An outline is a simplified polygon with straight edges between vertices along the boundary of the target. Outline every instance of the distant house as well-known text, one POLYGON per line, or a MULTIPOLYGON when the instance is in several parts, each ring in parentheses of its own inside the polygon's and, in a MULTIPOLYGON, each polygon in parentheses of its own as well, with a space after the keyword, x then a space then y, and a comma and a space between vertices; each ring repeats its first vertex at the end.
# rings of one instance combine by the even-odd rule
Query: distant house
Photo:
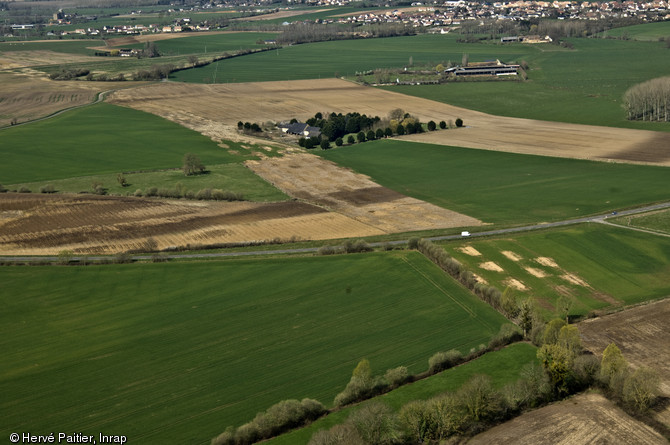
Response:
POLYGON ((312 127, 305 123, 301 123, 297 122, 299 123, 285 124, 279 126, 285 134, 286 133, 295 135, 299 135, 307 137, 318 137, 321 135, 321 131, 319 127, 312 127))

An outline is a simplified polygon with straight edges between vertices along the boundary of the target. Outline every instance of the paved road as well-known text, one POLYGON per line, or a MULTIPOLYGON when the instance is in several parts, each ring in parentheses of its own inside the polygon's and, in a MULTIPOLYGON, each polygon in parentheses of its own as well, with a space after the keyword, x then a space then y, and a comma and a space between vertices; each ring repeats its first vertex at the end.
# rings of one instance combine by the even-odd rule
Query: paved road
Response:
MULTIPOLYGON (((600 214, 602 215, 590 216, 549 223, 545 223, 519 227, 479 232, 471 232, 470 238, 531 231, 590 222, 606 222, 607 218, 615 215, 611 214, 600 214)), ((312 253, 318 251, 318 247, 305 248, 258 251, 227 252, 182 254, 177 253, 165 254, 168 259, 201 259, 225 257, 238 257, 262 255, 312 253)), ((670 208, 670 201, 658 204, 617 212, 616 217, 637 214, 660 209, 670 208)), ((34 261, 56 261, 60 258, 56 256, 25 257, 17 256, 0 256, 0 259, 7 261, 25 262, 34 261)), ((432 241, 463 239, 460 234, 441 236, 425 238, 432 241)), ((408 240, 399 240, 395 241, 369 243, 374 247, 386 245, 399 245, 406 244, 408 240)), ((154 255, 131 255, 132 260, 151 260, 154 255)), ((105 256, 90 256, 85 258, 92 261, 101 260, 109 260, 113 257, 105 256)), ((82 257, 71 257, 73 261, 78 261, 82 257)), ((618 227, 626 228, 628 227, 616 225, 618 227)))

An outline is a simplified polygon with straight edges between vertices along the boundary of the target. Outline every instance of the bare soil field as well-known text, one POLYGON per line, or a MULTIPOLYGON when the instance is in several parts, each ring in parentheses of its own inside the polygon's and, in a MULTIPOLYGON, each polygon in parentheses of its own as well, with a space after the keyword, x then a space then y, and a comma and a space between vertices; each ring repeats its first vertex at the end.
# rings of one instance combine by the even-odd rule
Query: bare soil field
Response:
POLYGON ((141 43, 158 41, 197 36, 208 35, 233 34, 240 33, 249 31, 197 31, 199 32, 175 33, 166 33, 148 34, 132 36, 126 36, 105 40, 105 46, 98 46, 90 47, 91 49, 104 50, 108 50, 112 47, 117 47, 141 43))
POLYGON ((0 123, 0 127, 10 125, 11 119, 16 119, 19 123, 46 116, 63 109, 90 103, 94 101, 98 92, 121 87, 129 87, 138 84, 134 82, 106 82, 52 81, 48 79, 41 73, 35 75, 0 72, 0 123))
POLYGON ((509 444, 520 445, 539 445, 636 444, 667 444, 667 440, 655 430, 633 418, 601 395, 595 394, 581 394, 567 400, 529 412, 480 434, 465 442, 469 445, 509 444))
POLYGON ((75 54, 66 54, 48 50, 32 50, 30 51, 13 51, 3 52, 0 56, 0 70, 14 69, 34 66, 49 65, 56 65, 64 63, 91 62, 100 62, 100 58, 98 57, 75 54))
POLYGON ((173 83, 163 83, 115 93, 111 98, 111 102, 154 113, 188 126, 190 120, 209 121, 231 129, 238 121, 263 122, 277 122, 294 118, 306 120, 317 112, 356 112, 384 117, 394 108, 400 108, 419 117, 424 122, 462 118, 467 127, 401 137, 407 140, 436 144, 521 153, 617 162, 642 163, 670 166, 670 152, 664 148, 670 145, 670 133, 601 127, 494 116, 441 103, 359 85, 339 79, 289 81, 210 85, 173 83))
POLYGON ((54 255, 66 249, 78 254, 114 253, 140 248, 150 237, 156 241, 159 249, 176 246, 270 240, 277 238, 287 240, 292 238, 306 240, 331 239, 377 235, 382 234, 381 230, 337 213, 327 211, 319 207, 295 201, 272 203, 175 201, 83 195, 40 195, 0 193, 0 255, 54 255))
POLYGON ((355 173, 310 153, 289 153, 284 156, 246 162, 247 167, 266 180, 289 195, 349 217, 361 223, 387 233, 482 225, 481 221, 401 194, 372 182, 368 177, 355 173))
MULTIPOLYGON (((586 320, 578 324, 584 346, 599 356, 609 343, 615 343, 621 350, 624 356, 633 367, 646 366, 656 369, 661 379, 661 391, 664 397, 670 397, 670 299, 663 300, 590 320, 586 320)), ((656 413, 656 418, 670 428, 670 405, 656 413)))

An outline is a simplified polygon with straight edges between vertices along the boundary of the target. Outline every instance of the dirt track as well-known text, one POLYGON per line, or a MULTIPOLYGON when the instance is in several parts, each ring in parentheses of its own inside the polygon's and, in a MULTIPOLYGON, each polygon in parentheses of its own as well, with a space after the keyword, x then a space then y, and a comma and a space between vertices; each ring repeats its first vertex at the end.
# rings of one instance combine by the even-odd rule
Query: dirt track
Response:
POLYGON ((154 113, 188 126, 190 121, 208 121, 210 125, 231 128, 239 121, 259 122, 288 120, 292 118, 306 119, 318 112, 357 112, 385 117, 393 108, 401 108, 419 117, 423 121, 464 119, 465 128, 402 137, 408 140, 474 148, 553 156, 621 162, 646 163, 670 166, 670 133, 590 126, 494 116, 437 102, 355 84, 337 79, 209 85, 172 83, 163 83, 116 93, 110 98, 112 102, 154 113))
POLYGON ((469 445, 565 445, 616 444, 667 444, 667 440, 653 429, 631 417, 602 396, 597 394, 583 394, 561 402, 529 412, 478 435, 465 443, 469 445))

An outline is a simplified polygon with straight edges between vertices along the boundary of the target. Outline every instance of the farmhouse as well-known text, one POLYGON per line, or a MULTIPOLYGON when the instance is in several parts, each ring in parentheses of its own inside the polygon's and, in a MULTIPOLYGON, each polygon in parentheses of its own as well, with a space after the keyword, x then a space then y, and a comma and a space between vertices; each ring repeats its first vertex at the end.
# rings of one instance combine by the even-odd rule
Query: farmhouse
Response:
POLYGON ((456 76, 463 76, 484 75, 493 76, 516 75, 518 74, 519 65, 512 65, 504 64, 498 61, 494 63, 473 64, 465 67, 459 66, 445 69, 445 74, 452 74, 456 76))
POLYGON ((307 137, 318 137, 321 135, 321 131, 319 127, 312 127, 305 123, 296 122, 291 124, 283 124, 279 125, 283 132, 285 133, 304 136, 307 137))

